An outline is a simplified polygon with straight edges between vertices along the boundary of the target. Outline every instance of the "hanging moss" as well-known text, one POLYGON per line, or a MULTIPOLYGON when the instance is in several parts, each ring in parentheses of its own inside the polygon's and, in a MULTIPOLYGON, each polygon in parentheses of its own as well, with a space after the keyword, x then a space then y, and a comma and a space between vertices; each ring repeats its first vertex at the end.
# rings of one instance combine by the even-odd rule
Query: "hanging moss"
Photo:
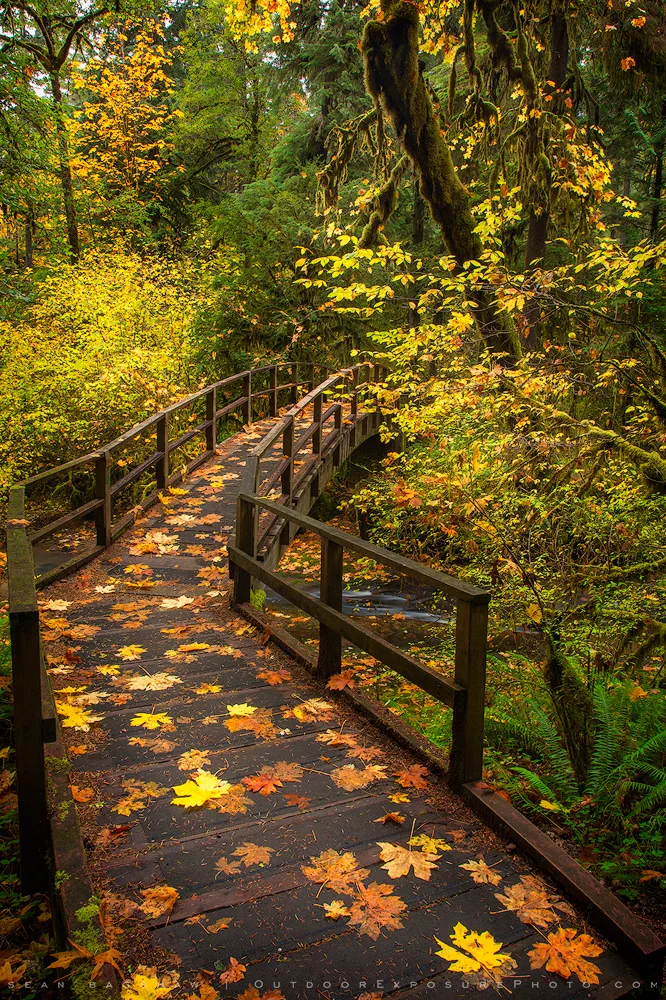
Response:
MULTIPOLYGON (((383 19, 371 21, 366 25, 363 40, 366 88, 377 104, 384 108, 408 156, 418 170, 422 195, 429 204, 434 221, 439 225, 448 248, 459 265, 480 257, 482 247, 470 206, 469 197, 456 172, 449 148, 443 136, 424 80, 419 58, 419 14, 416 5, 400 0, 382 0, 383 19)), ((520 343, 513 325, 500 319, 491 301, 481 294, 477 294, 476 318, 483 336, 490 347, 511 357, 520 356, 520 343)))
POLYGON ((399 186, 410 162, 406 154, 394 166, 388 178, 373 200, 372 210, 368 221, 359 240, 359 247, 365 249, 376 246, 380 231, 396 208, 398 201, 399 186))

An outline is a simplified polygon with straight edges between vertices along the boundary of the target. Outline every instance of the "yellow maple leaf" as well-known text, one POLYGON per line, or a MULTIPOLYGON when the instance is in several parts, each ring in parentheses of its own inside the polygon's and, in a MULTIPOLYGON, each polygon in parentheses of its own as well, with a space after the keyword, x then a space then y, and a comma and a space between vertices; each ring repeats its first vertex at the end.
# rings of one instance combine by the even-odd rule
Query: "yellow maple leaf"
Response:
POLYGON ((199 770, 195 776, 186 782, 178 786, 173 786, 176 796, 171 803, 188 808, 192 808, 204 805, 209 801, 226 795, 232 787, 228 781, 220 779, 215 775, 204 770, 199 770))
POLYGON ((103 716, 93 714, 77 706, 56 701, 55 703, 58 713, 62 718, 61 724, 63 728, 72 728, 83 731, 88 731, 93 723, 103 720, 103 716))
POLYGON ((133 975, 132 980, 123 984, 121 992, 121 1000, 158 1000, 169 995, 173 990, 175 985, 163 985, 156 974, 156 970, 140 966, 138 971, 133 975))
POLYGON ((134 727, 142 727, 151 730, 172 724, 172 718, 165 713, 139 713, 131 720, 130 725, 134 727))
POLYGON ((409 839, 409 845, 421 847, 422 853, 427 853, 434 854, 438 851, 445 851, 453 849, 447 842, 440 838, 433 838, 423 833, 409 839))
POLYGON ((516 963, 509 954, 500 952, 503 943, 497 941, 486 931, 482 932, 470 931, 460 921, 455 926, 450 938, 456 949, 435 937, 440 950, 434 953, 451 963, 448 970, 466 974, 482 971, 491 975, 493 970, 500 970, 503 966, 507 971, 516 967, 516 963))
POLYGON ((122 659, 126 661, 131 661, 140 659, 142 654, 147 651, 144 648, 138 645, 128 645, 117 650, 117 655, 122 659))
POLYGON ((222 690, 221 686, 217 684, 204 683, 195 688, 195 694, 218 693, 222 690))
POLYGON ((257 708, 245 703, 240 704, 230 705, 225 706, 230 716, 234 716, 241 717, 253 715, 257 710, 257 708))

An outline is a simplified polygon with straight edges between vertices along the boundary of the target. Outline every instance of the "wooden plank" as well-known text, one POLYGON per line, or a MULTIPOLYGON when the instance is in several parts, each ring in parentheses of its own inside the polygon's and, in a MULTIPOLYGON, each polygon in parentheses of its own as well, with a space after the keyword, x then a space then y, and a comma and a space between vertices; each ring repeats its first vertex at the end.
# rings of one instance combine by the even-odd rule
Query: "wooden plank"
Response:
POLYGON ((76 555, 60 565, 40 575, 35 578, 35 585, 38 590, 43 588, 80 568, 93 560, 105 550, 106 546, 102 545, 96 545, 89 550, 76 555))
POLYGON ((307 594, 282 579, 255 559, 251 558, 234 545, 228 545, 229 558, 238 567, 265 583, 292 603, 382 662, 451 708, 455 698, 464 696, 464 689, 415 659, 371 631, 353 622, 343 614, 328 607, 322 601, 307 594))

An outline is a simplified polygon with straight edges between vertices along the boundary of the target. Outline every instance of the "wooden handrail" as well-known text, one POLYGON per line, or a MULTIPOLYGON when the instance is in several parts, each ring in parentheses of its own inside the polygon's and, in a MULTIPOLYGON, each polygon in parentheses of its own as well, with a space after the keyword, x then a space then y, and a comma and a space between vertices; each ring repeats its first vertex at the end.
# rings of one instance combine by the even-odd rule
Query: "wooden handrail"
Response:
POLYGON ((250 600, 252 578, 256 578, 320 622, 318 673, 326 678, 341 670, 343 637, 453 709, 451 753, 448 761, 452 783, 459 785, 482 778, 488 605, 491 596, 484 590, 318 521, 290 508, 286 502, 278 504, 253 494, 242 491, 237 500, 236 542, 228 545, 230 565, 233 569, 234 601, 240 605, 250 600), (454 598, 456 603, 455 677, 450 680, 342 613, 344 550, 352 551, 454 598), (289 583, 257 557, 257 534, 258 512, 263 508, 280 519, 316 534, 321 540, 320 597, 316 598, 289 583))
POLYGON ((270 416, 277 416, 280 393, 287 390, 291 398, 301 385, 312 386, 315 365, 307 364, 307 378, 299 378, 298 363, 282 362, 233 374, 196 391, 143 420, 93 452, 31 477, 23 483, 24 487, 41 486, 58 477, 80 469, 89 478, 88 499, 67 513, 33 530, 28 536, 30 541, 38 542, 78 519, 94 515, 96 526, 96 545, 71 559, 61 567, 37 577, 37 587, 49 583, 94 557, 102 547, 106 547, 133 523, 134 515, 131 511, 114 521, 113 502, 149 469, 155 467, 157 488, 133 508, 134 512, 145 509, 157 499, 158 491, 168 488, 213 455, 216 444, 218 421, 233 414, 240 414, 244 423, 251 423, 254 415, 253 404, 257 399, 268 397, 270 416), (157 439, 155 451, 126 472, 120 479, 112 482, 112 455, 147 432, 152 432, 157 439), (206 409, 205 419, 174 438, 170 438, 171 421, 175 414, 205 399, 206 409), (184 470, 174 473, 170 469, 172 453, 199 436, 205 440, 204 450, 186 465, 184 470), (242 387, 240 394, 233 400, 220 406, 217 392, 235 386, 242 387), (264 384, 255 391, 252 384, 261 378, 264 384), (270 385, 264 386, 266 374, 270 385))

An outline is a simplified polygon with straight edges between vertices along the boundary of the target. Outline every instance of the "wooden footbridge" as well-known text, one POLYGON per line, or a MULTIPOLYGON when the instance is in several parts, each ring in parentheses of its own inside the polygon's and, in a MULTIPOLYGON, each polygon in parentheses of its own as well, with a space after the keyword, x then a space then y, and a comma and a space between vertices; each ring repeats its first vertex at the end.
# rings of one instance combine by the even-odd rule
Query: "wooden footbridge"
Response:
POLYGON ((336 470, 381 427, 370 385, 384 376, 382 369, 359 365, 336 374, 293 364, 245 372, 202 390, 150 418, 105 447, 14 488, 8 525, 9 599, 13 661, 22 878, 25 891, 51 893, 69 969, 54 972, 106 995, 123 989, 125 997, 263 998, 462 997, 472 987, 605 998, 658 992, 663 958, 662 943, 611 894, 481 780, 488 593, 311 519, 309 510, 336 470), (342 613, 344 551, 357 553, 449 595, 457 606, 455 678, 431 669, 342 613), (336 692, 343 638, 431 694, 454 716, 449 759, 380 705, 350 687, 336 692), (321 624, 318 655, 281 632, 251 602, 252 580, 274 589, 321 624), (279 558, 296 532, 306 530, 321 537, 321 596, 306 595, 279 575, 279 558), (76 505, 63 512, 59 496, 76 505))

